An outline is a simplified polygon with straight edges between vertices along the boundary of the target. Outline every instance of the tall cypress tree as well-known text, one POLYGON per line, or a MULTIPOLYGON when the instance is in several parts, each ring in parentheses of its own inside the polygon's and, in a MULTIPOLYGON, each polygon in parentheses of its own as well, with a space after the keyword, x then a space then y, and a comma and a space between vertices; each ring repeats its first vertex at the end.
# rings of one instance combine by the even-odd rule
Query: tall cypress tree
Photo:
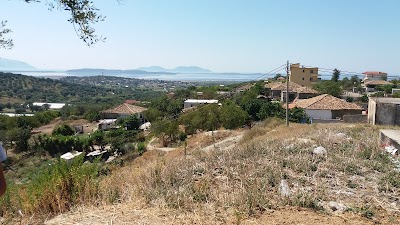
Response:
POLYGON ((340 74, 340 70, 339 70, 335 68, 333 71, 333 74, 331 80, 335 82, 338 82, 339 80, 340 74))

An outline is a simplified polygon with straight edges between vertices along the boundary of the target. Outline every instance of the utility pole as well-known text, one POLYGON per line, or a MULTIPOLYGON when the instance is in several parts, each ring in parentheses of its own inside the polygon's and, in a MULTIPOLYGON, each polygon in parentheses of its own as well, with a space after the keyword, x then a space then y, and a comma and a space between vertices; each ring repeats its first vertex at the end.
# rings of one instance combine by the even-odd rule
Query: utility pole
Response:
POLYGON ((289 126, 289 61, 287 61, 286 72, 286 76, 287 74, 286 79, 286 126, 289 126))

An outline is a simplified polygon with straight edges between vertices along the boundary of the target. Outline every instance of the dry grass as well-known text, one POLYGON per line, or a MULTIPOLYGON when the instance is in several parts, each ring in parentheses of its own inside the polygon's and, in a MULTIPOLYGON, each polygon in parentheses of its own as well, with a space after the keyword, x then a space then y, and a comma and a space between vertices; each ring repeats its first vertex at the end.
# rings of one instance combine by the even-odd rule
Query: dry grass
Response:
POLYGON ((308 125, 292 124, 289 128, 281 125, 280 121, 274 120, 254 128, 246 133, 241 144, 232 149, 206 152, 200 150, 192 151, 188 157, 176 156, 172 159, 166 155, 144 168, 126 169, 109 177, 104 189, 111 200, 118 196, 118 202, 125 202, 143 198, 146 204, 156 207, 168 208, 185 212, 191 212, 208 207, 223 214, 234 215, 238 218, 248 218, 270 210, 278 209, 289 205, 312 209, 317 211, 326 210, 326 202, 335 201, 345 204, 352 212, 370 218, 381 218, 388 213, 398 219, 400 206, 398 195, 399 175, 392 172, 393 166, 387 156, 380 150, 378 139, 378 128, 362 125, 308 125), (279 194, 279 184, 282 179, 287 180, 291 189, 291 196, 282 198, 279 194), (328 152, 326 156, 317 156, 311 152, 315 146, 324 146, 328 152), (112 187, 112 191, 106 188, 112 187))
POLYGON ((168 153, 148 152, 130 164, 113 172, 99 183, 100 194, 96 198, 97 205, 122 204, 127 206, 139 202, 145 207, 162 210, 176 215, 172 218, 190 218, 208 218, 203 221, 199 220, 198 224, 214 221, 221 224, 228 223, 243 223, 251 224, 251 219, 292 207, 306 208, 316 212, 333 213, 327 209, 327 202, 334 201, 345 204, 348 208, 343 218, 356 215, 354 221, 363 221, 360 225, 375 221, 384 224, 398 224, 400 217, 400 201, 398 196, 399 174, 392 172, 394 167, 387 155, 382 152, 378 143, 378 128, 365 125, 345 125, 339 124, 309 125, 293 124, 289 127, 283 126, 281 121, 273 120, 259 125, 246 133, 240 143, 236 147, 223 150, 203 151, 200 147, 204 141, 209 144, 210 136, 198 136, 189 141, 189 148, 198 150, 189 151, 189 156, 184 157, 181 150, 168 153), (279 185, 282 179, 287 181, 291 190, 290 197, 281 197, 279 193, 279 185), (324 146, 328 154, 321 156, 311 153, 316 146, 324 146))

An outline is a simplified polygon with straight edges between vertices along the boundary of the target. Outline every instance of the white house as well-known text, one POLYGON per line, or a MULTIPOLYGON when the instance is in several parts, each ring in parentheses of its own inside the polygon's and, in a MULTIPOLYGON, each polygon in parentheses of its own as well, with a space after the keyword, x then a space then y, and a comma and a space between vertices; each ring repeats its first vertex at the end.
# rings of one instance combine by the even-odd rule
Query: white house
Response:
POLYGON ((363 87, 364 87, 366 92, 374 92, 376 87, 379 86, 389 85, 393 86, 393 83, 383 80, 367 80, 363 83, 363 87))
POLYGON ((343 118, 344 115, 357 115, 362 114, 362 108, 355 103, 347 102, 346 101, 327 94, 323 94, 312 98, 301 100, 296 101, 292 104, 292 108, 294 107, 303 108, 308 116, 313 119, 321 119, 326 120, 339 118, 343 118))
POLYGON ((373 80, 386 80, 387 78, 387 73, 376 71, 367 71, 362 74, 364 74, 364 78, 363 81, 365 82, 373 80))
POLYGON ((184 108, 186 108, 184 109, 193 107, 203 104, 217 104, 218 102, 218 100, 203 100, 193 99, 189 99, 185 101, 184 102, 184 108))
POLYGON ((110 129, 116 125, 116 120, 118 119, 103 119, 105 120, 100 120, 98 124, 98 129, 101 130, 108 130, 110 129))

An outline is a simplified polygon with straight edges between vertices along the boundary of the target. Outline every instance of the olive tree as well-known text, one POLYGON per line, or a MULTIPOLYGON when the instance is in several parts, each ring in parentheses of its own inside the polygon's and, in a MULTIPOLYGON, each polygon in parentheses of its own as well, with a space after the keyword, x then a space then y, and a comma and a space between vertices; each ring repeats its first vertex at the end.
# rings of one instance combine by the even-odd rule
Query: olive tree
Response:
MULTIPOLYGON (((106 39, 101 36, 98 36, 95 32, 93 25, 98 22, 103 21, 105 17, 99 14, 99 9, 94 5, 94 1, 90 0, 47 0, 45 4, 49 5, 49 9, 57 9, 69 12, 70 16, 68 22, 72 23, 75 30, 79 38, 85 42, 89 46, 106 39)), ((11 31, 11 29, 7 28, 7 22, 8 21, 4 20, 0 22, 0 48, 9 49, 13 47, 13 43, 12 38, 6 37, 11 31)), ((27 3, 41 3, 41 0, 23 0, 27 3)))

